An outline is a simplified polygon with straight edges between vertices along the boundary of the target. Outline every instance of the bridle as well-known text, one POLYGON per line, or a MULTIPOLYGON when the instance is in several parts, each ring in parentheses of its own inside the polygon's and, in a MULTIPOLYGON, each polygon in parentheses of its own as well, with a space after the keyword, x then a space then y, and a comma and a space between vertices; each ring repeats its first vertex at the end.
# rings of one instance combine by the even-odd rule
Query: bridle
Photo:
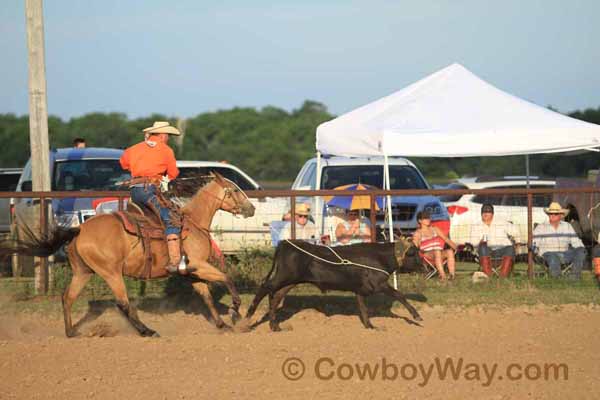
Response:
POLYGON ((242 202, 238 201, 234 195, 236 193, 241 193, 246 201, 248 199, 247 195, 232 181, 226 178, 222 178, 226 181, 230 183, 233 187, 222 187, 223 191, 223 196, 219 197, 208 192, 204 193, 208 195, 218 199, 220 202, 218 209, 222 209, 223 205, 227 198, 231 198, 234 204, 234 205, 230 212, 235 215, 238 215, 242 213, 242 202))

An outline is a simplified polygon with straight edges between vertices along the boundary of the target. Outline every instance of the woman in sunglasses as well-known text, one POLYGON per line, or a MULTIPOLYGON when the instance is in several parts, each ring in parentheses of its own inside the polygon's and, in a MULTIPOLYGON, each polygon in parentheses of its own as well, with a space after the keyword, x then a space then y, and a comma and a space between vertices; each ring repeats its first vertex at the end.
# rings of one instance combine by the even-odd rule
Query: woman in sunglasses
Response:
POLYGON ((371 241, 371 228, 369 220, 364 217, 360 217, 359 210, 348 210, 346 214, 346 220, 339 223, 336 228, 335 232, 337 243, 345 245, 359 243, 366 243, 371 241))

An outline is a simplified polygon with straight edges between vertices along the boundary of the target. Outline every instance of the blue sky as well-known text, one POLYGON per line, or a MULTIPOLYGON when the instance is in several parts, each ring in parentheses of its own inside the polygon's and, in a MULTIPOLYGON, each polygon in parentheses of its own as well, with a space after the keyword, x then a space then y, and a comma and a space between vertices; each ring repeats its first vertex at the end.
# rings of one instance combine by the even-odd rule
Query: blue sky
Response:
MULTIPOLYGON (((340 114, 384 96, 455 62, 460 63, 485 80, 505 91, 544 106, 550 105, 564 112, 600 106, 600 25, 596 20, 600 12, 600 1, 527 0, 515 1, 456 0, 434 1, 340 1, 230 0, 212 1, 106 0, 86 1, 46 0, 44 7, 49 113, 66 118, 94 112, 120 111, 131 117, 146 116, 154 112, 189 118, 203 112, 240 106, 260 107, 271 105, 289 110, 299 107, 306 98, 322 102, 334 113, 340 114)), ((4 0, 0 6, 0 113, 26 114, 28 110, 27 83, 27 57, 24 0, 4 0)))

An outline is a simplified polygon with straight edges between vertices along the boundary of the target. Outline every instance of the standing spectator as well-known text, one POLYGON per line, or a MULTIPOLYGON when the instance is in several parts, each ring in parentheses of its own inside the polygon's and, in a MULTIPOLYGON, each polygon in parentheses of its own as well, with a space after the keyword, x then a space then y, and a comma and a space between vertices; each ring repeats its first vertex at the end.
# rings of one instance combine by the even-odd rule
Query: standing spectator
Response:
POLYGON ((549 222, 539 224, 534 230, 533 235, 534 245, 539 253, 545 260, 550 270, 550 275, 555 278, 560 277, 561 273, 561 264, 568 263, 574 263, 571 272, 571 277, 577 279, 581 279, 581 273, 586 257, 586 252, 583 244, 570 224, 561 220, 568 211, 562 208, 560 204, 556 202, 552 202, 549 207, 544 209, 549 218, 549 222))
MULTIPOLYGON (((309 220, 310 208, 307 204, 301 203, 296 206, 295 210, 296 232, 295 239, 308 240, 316 244, 317 238, 317 230, 315 224, 309 220)), ((291 221, 286 223, 285 227, 281 230, 280 239, 291 239, 291 221)))
POLYGON ((519 231, 511 222, 504 220, 494 218, 494 208, 492 204, 487 203, 482 205, 481 212, 481 222, 473 225, 470 234, 470 244, 477 244, 477 249, 481 270, 488 276, 492 276, 492 258, 502 257, 499 277, 508 277, 511 273, 514 262, 515 253, 513 241, 518 241, 519 231))
POLYGON ((86 146, 86 142, 84 138, 78 137, 73 140, 73 147, 76 148, 85 148, 86 146))

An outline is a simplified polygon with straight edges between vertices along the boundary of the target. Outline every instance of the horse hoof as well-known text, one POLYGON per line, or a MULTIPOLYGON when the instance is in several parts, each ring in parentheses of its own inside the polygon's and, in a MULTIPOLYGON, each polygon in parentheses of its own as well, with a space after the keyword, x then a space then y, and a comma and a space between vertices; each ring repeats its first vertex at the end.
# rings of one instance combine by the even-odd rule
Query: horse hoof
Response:
POLYGON ((241 314, 236 310, 234 309, 230 309, 230 314, 233 326, 234 325, 236 325, 238 321, 240 321, 242 318, 241 314))
POLYGON ((419 315, 418 315, 414 317, 414 320, 417 321, 423 321, 422 317, 419 315))
POLYGON ((280 328, 279 324, 272 324, 270 325, 271 331, 275 332, 279 332, 282 331, 281 326, 280 328))
POLYGON ((140 334, 144 337, 160 337, 159 333, 155 331, 151 330, 148 330, 143 332, 140 334))
POLYGON ((227 324, 223 322, 219 323, 221 324, 217 324, 217 328, 221 330, 221 331, 228 332, 233 331, 233 328, 227 324))

